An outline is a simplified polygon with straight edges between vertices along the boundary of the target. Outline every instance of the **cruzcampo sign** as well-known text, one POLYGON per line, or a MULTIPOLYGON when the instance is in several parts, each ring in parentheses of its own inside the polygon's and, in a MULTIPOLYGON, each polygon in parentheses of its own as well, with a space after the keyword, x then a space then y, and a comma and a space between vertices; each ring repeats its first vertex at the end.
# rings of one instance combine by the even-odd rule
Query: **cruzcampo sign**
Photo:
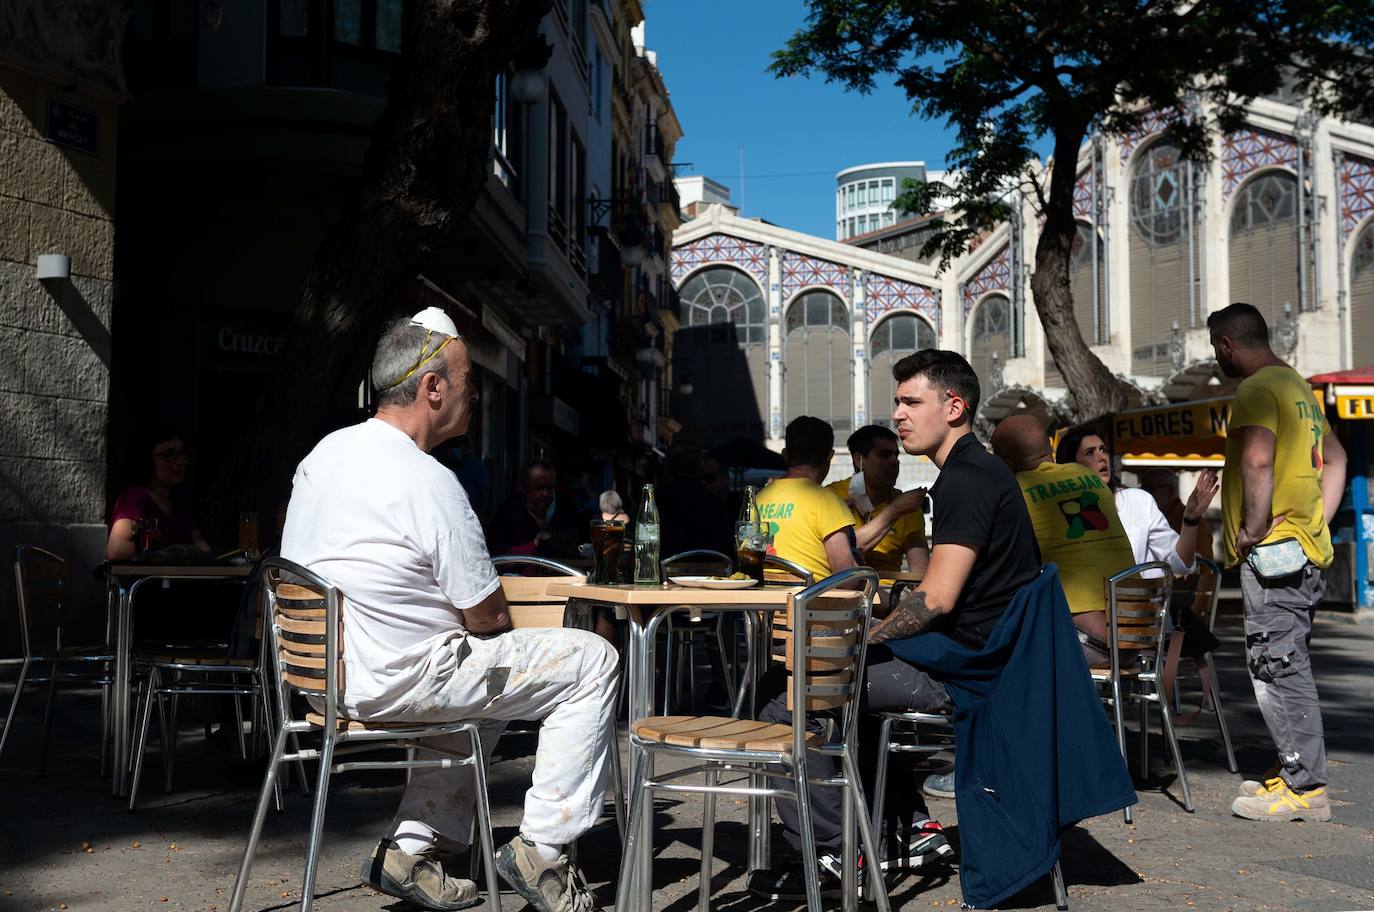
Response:
POLYGON ((1125 459, 1153 461, 1160 460, 1205 460, 1223 458, 1232 401, 1231 397, 1227 397, 1116 412, 1110 419, 1113 449, 1125 459))

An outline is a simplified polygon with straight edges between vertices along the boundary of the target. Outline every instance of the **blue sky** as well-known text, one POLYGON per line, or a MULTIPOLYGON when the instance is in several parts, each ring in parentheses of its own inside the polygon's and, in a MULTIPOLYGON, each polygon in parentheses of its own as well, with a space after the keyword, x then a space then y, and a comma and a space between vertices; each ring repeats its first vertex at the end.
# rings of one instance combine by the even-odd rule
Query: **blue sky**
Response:
POLYGON ((658 53, 658 62, 686 135, 676 148, 675 161, 692 163, 678 173, 710 176, 730 187, 736 203, 740 202, 740 147, 744 154, 743 215, 765 219, 785 227, 828 238, 834 238, 834 173, 864 162, 924 160, 928 169, 939 169, 952 142, 944 124, 914 118, 903 93, 888 82, 866 97, 816 79, 779 79, 766 72, 771 56, 805 21, 806 4, 798 0, 646 0, 646 46, 658 53))

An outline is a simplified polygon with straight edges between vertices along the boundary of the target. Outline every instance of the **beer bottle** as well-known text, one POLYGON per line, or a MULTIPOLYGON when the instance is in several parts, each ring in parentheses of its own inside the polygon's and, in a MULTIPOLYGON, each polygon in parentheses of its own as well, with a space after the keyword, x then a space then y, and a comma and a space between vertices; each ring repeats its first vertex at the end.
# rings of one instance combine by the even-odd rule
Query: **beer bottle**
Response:
POLYGON ((636 585, 661 585, 660 550, 660 522, 652 483, 646 483, 643 488, 638 516, 635 526, 634 552, 635 558, 635 570, 634 581, 636 585))

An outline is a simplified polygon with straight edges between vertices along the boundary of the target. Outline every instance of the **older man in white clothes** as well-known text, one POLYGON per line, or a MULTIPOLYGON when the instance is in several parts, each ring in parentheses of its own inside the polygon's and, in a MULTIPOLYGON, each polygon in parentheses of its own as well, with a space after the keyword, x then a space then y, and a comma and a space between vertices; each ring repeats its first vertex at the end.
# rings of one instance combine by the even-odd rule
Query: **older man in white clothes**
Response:
MULTIPOLYGON (((505 719, 544 719, 520 833, 497 852, 497 867, 503 878, 539 912, 585 912, 594 908, 591 893, 564 849, 599 817, 605 788, 617 670, 616 654, 605 640, 589 632, 566 629, 511 629, 507 606, 476 517, 455 475, 427 454, 435 445, 466 432, 477 396, 468 352, 451 319, 435 307, 389 325, 378 344, 371 371, 379 402, 377 417, 325 437, 296 469, 281 553, 333 581, 343 593, 345 685, 344 708, 351 718, 379 721, 483 720, 484 748, 491 749, 505 719)), ((461 909, 481 901, 474 883, 445 873, 440 854, 463 849, 469 838, 474 798, 470 770, 415 770, 389 833, 363 865, 362 880, 380 891, 433 910, 461 909)))

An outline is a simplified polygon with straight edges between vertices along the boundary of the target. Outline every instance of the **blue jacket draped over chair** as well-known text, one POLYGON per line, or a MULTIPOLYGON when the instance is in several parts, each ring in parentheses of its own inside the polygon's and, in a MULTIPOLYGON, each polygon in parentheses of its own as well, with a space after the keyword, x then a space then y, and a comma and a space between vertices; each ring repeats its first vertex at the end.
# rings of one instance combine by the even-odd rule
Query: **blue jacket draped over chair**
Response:
POLYGON ((890 642, 892 652, 943 681, 955 707, 952 717, 956 741, 955 782, 964 902, 975 908, 990 908, 1047 875, 1060 855, 1060 831, 1081 820, 1118 810, 1138 800, 1115 738, 1083 658, 1055 564, 1046 564, 1037 578, 1019 591, 979 652, 936 632, 890 642))

